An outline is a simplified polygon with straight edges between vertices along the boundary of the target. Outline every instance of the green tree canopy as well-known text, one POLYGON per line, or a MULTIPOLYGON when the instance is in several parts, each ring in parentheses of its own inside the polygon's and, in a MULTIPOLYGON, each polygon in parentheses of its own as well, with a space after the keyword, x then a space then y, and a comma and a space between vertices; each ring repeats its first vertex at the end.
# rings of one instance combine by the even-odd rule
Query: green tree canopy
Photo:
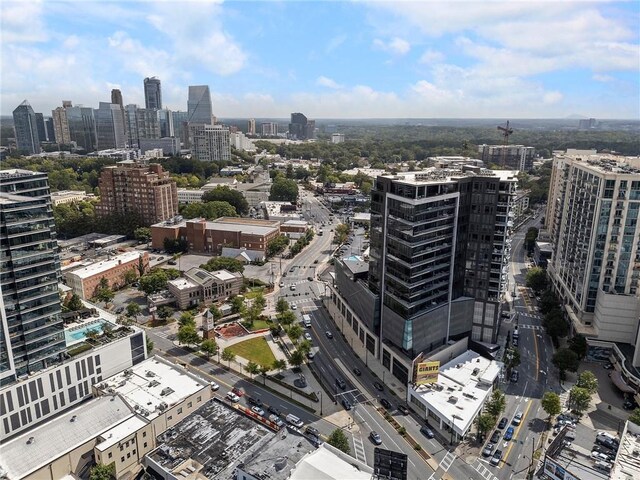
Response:
POLYGON ((336 427, 327 439, 327 443, 347 454, 350 452, 350 448, 348 439, 346 435, 342 429, 336 427))
POLYGON ((506 407, 506 399, 504 393, 500 390, 494 390, 491 395, 490 400, 486 403, 485 408, 488 414, 492 416, 496 420, 505 409, 506 407))
POLYGON ((561 401, 559 395, 554 392, 545 392, 541 400, 541 405, 544 411, 551 417, 555 416, 562 412, 562 408, 561 401))
POLYGON ((584 371, 579 374, 577 379, 576 386, 586 389, 589 393, 591 395, 595 394, 598 390, 598 381, 595 375, 590 371, 584 371))
POLYGON ((526 275, 526 286, 530 288, 537 293, 541 292, 547 288, 547 273, 543 268, 539 267, 534 267, 529 269, 526 275))
POLYGON ((217 186, 217 187, 206 192, 203 196, 202 200, 204 203, 211 202, 226 202, 232 206, 239 215, 246 215, 249 211, 249 207, 247 201, 240 191, 233 190, 226 186, 217 186))
POLYGON ((281 177, 277 177, 274 181, 271 187, 269 200, 274 201, 287 201, 292 203, 296 203, 298 198, 298 185, 294 180, 281 177))
POLYGON ((167 273, 162 269, 156 269, 139 278, 139 290, 143 291, 145 294, 150 295, 158 292, 166 288, 168 279, 169 279, 167 273))
POLYGON ((249 361, 244 367, 245 371, 247 371, 251 376, 252 377, 260 372, 260 366, 256 363, 252 361, 249 361))
POLYGON ((140 306, 136 303, 135 302, 131 302, 126 306, 127 315, 131 317, 135 317, 139 314, 141 310, 140 306))
POLYGON ((640 408, 636 408, 631 414, 629 417, 629 421, 630 421, 636 424, 636 425, 640 425, 640 408))
POLYGON ((197 331, 193 325, 184 325, 179 328, 177 335, 178 342, 189 346, 199 344, 201 340, 197 332, 197 331))
POLYGON ((90 469, 89 480, 110 480, 115 478, 115 464, 113 463, 106 465, 98 463, 90 469))
POLYGON ((298 323, 291 325, 288 330, 287 333, 289 337, 294 344, 297 344, 298 341, 302 335, 302 329, 298 323))
POLYGON ((577 412, 575 413, 581 414, 588 409, 591 401, 591 395, 587 389, 575 386, 570 390, 568 401, 568 405, 571 410, 577 412))
POLYGON ((282 234, 273 239, 268 242, 267 247, 267 252, 266 250, 267 257, 272 257, 278 255, 284 251, 289 244, 290 240, 286 235, 282 234))
POLYGON ((215 340, 213 339, 204 339, 201 343, 201 347, 200 345, 201 350, 205 353, 208 359, 218 351, 218 346, 215 340))
POLYGON ((586 355, 588 348, 587 340, 583 335, 577 334, 568 341, 568 347, 577 354, 580 360, 584 359, 586 355))
POLYGON ((151 231, 149 227, 139 227, 134 230, 134 238, 139 241, 141 242, 145 242, 147 243, 151 241, 151 231))
POLYGON ((224 269, 231 272, 237 272, 242 273, 244 270, 244 265, 240 261, 233 258, 223 257, 213 257, 204 264, 199 267, 210 272, 224 269))
POLYGON ((279 372, 287 368, 287 364, 286 360, 282 359, 275 359, 272 366, 274 370, 278 370, 279 372))
POLYGON ((293 324, 296 320, 296 317, 294 312, 290 310, 288 310, 284 312, 277 315, 277 319, 279 323, 286 327, 293 324))
POLYGON ((487 433, 492 429, 495 424, 496 418, 489 414, 479 414, 476 420, 476 424, 478 432, 478 436, 483 439, 487 433))
POLYGON ((573 351, 569 349, 565 348, 561 348, 554 354, 552 358, 552 362, 560 371, 562 377, 566 371, 575 372, 577 371, 580 361, 578 355, 573 351))
POLYGON ((209 310, 213 316, 214 318, 214 320, 218 320, 222 318, 224 316, 223 315, 220 309, 215 304, 210 306, 209 310))
POLYGON ((293 366, 293 367, 297 367, 303 364, 304 362, 304 353, 298 349, 297 349, 292 352, 290 357, 289 360, 289 364, 293 366))
POLYGON ((84 306, 80 297, 75 293, 74 292, 68 300, 66 306, 69 310, 73 311, 77 311, 83 308, 84 308, 84 306))
POLYGON ((230 362, 235 360, 236 356, 234 352, 229 348, 228 347, 224 349, 223 350, 221 356, 222 360, 227 361, 230 367, 230 362))
POLYGON ((193 218, 202 217, 208 220, 213 220, 222 217, 235 217, 237 214, 235 207, 226 201, 209 201, 211 202, 197 203, 193 203, 183 206, 180 213, 186 218, 193 218))
POLYGON ((196 325, 194 317, 190 312, 183 312, 180 317, 178 321, 178 322, 181 327, 187 325, 193 326, 195 328, 196 325))
POLYGON ((277 302, 276 307, 276 312, 279 314, 283 313, 289 310, 289 304, 285 298, 281 297, 280 297, 277 302))

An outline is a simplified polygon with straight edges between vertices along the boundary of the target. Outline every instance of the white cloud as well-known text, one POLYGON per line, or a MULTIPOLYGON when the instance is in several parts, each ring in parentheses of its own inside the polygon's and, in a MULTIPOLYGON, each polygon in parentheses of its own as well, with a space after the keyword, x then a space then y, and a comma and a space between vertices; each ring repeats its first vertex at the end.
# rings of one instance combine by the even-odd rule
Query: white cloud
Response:
POLYGON ((376 38, 373 42, 374 48, 396 55, 401 56, 406 54, 411 50, 411 45, 407 41, 399 37, 395 37, 387 42, 376 38))
POLYGON ((445 57, 443 53, 439 51, 431 49, 427 49, 421 56, 419 60, 418 59, 419 63, 426 64, 441 62, 445 57))
POLYGON ((3 43, 7 42, 26 43, 43 42, 48 40, 49 36, 42 19, 43 13, 43 6, 41 2, 30 1, 28 2, 0 2, 0 15, 2 19, 2 23, 0 36, 3 43))
POLYGON ((325 53, 330 53, 335 50, 343 44, 347 39, 348 38, 346 34, 342 34, 332 37, 325 48, 325 53))
POLYGON ((592 79, 598 82, 601 82, 606 83, 615 81, 615 79, 613 76, 604 74, 592 74, 592 79))
POLYGON ((344 88, 334 80, 330 78, 323 76, 319 76, 316 81, 316 84, 320 86, 325 87, 332 89, 339 89, 344 88))

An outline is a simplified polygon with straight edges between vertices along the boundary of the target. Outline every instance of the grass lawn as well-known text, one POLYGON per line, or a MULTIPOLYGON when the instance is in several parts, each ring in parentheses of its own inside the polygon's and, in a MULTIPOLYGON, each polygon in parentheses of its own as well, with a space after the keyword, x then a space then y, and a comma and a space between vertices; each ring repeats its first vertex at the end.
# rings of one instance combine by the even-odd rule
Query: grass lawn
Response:
POLYGON ((264 293, 264 287, 257 287, 247 291, 244 295, 246 299, 252 299, 256 297, 260 293, 264 293))
POLYGON ((254 331, 271 328, 270 327, 274 324, 272 322, 268 322, 264 320, 260 319, 253 322, 253 326, 248 330, 253 331, 254 331))
POLYGON ((261 365, 272 367, 275 357, 271 351, 266 340, 262 337, 247 340, 233 345, 228 348, 238 356, 261 365))

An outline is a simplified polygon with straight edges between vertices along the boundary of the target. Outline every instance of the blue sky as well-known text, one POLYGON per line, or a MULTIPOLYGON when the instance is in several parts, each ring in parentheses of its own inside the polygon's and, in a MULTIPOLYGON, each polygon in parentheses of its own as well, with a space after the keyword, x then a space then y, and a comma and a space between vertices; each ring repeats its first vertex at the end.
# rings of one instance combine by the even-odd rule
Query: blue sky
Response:
POLYGON ((99 101, 109 101, 111 88, 121 88, 125 103, 143 104, 143 77, 156 75, 161 79, 164 107, 185 111, 188 85, 209 84, 212 93, 215 114, 220 117, 287 117, 291 111, 301 111, 311 118, 459 117, 554 118, 576 114, 601 118, 640 118, 640 3, 607 1, 456 1, 278 1, 203 1, 181 2, 157 1, 5 1, 0 2, 1 34, 0 113, 7 115, 26 97, 37 111, 48 113, 64 100, 96 107, 99 101))

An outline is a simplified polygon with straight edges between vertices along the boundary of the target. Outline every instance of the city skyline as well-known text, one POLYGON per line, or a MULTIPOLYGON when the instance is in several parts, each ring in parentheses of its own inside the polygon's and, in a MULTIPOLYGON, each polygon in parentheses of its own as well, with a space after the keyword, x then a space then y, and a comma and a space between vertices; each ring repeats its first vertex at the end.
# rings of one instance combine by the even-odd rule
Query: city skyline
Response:
POLYGON ((66 100, 96 108, 99 102, 109 101, 111 89, 121 89, 124 104, 145 105, 143 78, 157 76, 162 82, 162 106, 174 110, 186 110, 189 85, 209 85, 216 117, 285 117, 298 110, 313 118, 480 118, 485 117, 562 118, 574 115, 602 118, 640 118, 640 53, 639 14, 634 2, 524 2, 202 2, 81 2, 3 2, 1 7, 3 52, 0 100, 3 115, 8 115, 26 98, 37 112, 48 113, 66 100))

